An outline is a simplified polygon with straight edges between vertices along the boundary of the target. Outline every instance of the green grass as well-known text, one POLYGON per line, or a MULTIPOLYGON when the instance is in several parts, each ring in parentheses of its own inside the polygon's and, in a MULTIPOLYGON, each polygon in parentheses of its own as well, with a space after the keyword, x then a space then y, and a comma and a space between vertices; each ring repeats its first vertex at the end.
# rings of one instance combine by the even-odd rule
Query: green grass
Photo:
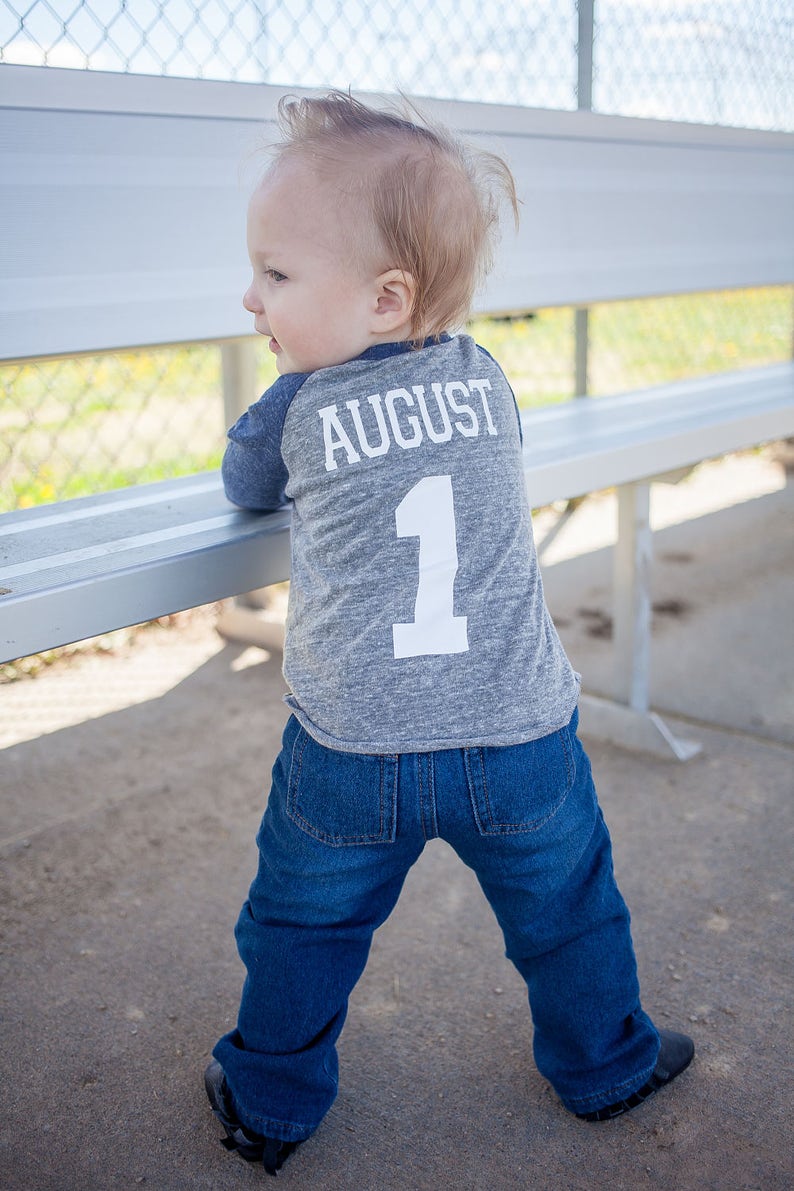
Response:
MULTIPOLYGON (((789 286, 599 304, 591 309, 589 324, 589 390, 592 394, 613 393, 710 373, 777 362, 791 357, 794 316, 794 288, 789 286)), ((500 361, 523 407, 566 399, 574 395, 573 369, 574 329, 571 309, 541 310, 532 318, 509 323, 481 320, 472 325, 475 337, 500 361)))
POLYGON ((47 465, 42 466, 35 476, 11 484, 12 504, 17 508, 24 508, 59 500, 67 500, 124 487, 147 483, 219 468, 223 452, 220 446, 214 453, 199 456, 186 453, 172 458, 165 462, 155 461, 136 467, 91 470, 86 468, 60 476, 47 465))
POLYGON ((81 411, 110 410, 135 404, 141 390, 156 388, 161 396, 179 397, 183 394, 186 374, 191 377, 191 382, 206 388, 218 387, 220 383, 220 363, 218 349, 213 344, 141 351, 112 353, 96 356, 79 356, 19 367, 13 382, 13 396, 18 407, 23 408, 31 403, 80 404, 81 411))

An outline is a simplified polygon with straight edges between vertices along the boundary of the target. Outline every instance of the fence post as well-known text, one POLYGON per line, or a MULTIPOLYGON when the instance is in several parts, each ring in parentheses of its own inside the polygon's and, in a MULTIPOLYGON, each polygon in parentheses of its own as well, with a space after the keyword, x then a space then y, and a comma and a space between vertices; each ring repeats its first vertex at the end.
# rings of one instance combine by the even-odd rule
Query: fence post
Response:
MULTIPOLYGON (((265 588, 241 595, 225 602, 216 622, 216 629, 226 640, 256 646, 269 650, 282 650, 284 638, 284 619, 278 612, 271 614, 261 611, 267 608, 271 597, 269 588, 265 588)), ((256 339, 250 336, 220 342, 222 369, 223 401, 225 428, 231 427, 259 396, 256 378, 256 339)))
POLYGON ((589 333, 589 310, 585 307, 574 309, 574 342, 575 356, 574 397, 588 396, 589 333))
POLYGON ((593 70, 594 14, 594 0, 577 0, 578 29, 577 42, 577 105, 580 110, 592 110, 593 70))
MULTIPOLYGON (((593 69, 594 13, 594 0, 577 0, 578 31, 577 36, 577 105, 579 110, 592 110, 593 69)), ((575 371, 574 396, 586 396, 588 392, 589 312, 586 306, 575 310, 574 334, 575 338, 575 371)))
POLYGON ((253 337, 247 337, 220 342, 222 370, 223 402, 225 429, 229 429, 257 398, 256 383, 256 362, 255 341, 253 337))

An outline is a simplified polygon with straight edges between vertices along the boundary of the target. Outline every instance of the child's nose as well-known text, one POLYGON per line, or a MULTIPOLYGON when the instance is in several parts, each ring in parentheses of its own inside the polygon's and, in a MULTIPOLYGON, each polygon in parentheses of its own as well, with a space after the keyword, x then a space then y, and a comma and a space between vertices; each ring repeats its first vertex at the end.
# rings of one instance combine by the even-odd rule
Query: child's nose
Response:
POLYGON ((253 282, 243 295, 242 303, 245 309, 254 314, 261 312, 262 307, 256 295, 253 282))

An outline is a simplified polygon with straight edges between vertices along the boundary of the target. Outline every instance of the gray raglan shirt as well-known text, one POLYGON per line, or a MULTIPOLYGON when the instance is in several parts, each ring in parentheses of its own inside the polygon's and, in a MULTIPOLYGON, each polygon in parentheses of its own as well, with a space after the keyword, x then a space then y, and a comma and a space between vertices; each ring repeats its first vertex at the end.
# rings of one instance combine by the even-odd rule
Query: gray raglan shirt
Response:
POLYGON ((523 475, 519 423, 513 393, 494 359, 465 335, 413 349, 402 343, 376 346, 349 363, 309 373, 283 375, 231 429, 222 471, 229 500, 244 507, 270 511, 293 501, 291 583, 284 662, 288 704, 307 731, 322 744, 338 750, 389 754, 457 747, 519 744, 559 729, 569 721, 578 698, 578 683, 545 607, 523 475))

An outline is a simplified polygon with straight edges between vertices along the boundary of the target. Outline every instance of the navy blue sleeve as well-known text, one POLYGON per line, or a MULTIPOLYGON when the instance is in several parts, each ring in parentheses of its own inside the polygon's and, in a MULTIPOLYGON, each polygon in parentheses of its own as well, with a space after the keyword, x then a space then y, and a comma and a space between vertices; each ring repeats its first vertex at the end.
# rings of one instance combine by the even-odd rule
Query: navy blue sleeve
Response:
POLYGON ((515 394, 511 386, 507 380, 501 367, 489 351, 477 343, 478 350, 488 357, 499 369, 512 396, 515 411, 518 423, 519 437, 520 444, 523 446, 523 428, 521 420, 520 412, 515 394))
POLYGON ((285 490, 288 479, 288 472, 281 453, 281 445, 284 423, 291 401, 309 374, 293 373, 281 376, 229 431, 227 446, 222 463, 222 475, 226 496, 233 503, 241 507, 260 511, 273 511, 287 504, 285 490))

